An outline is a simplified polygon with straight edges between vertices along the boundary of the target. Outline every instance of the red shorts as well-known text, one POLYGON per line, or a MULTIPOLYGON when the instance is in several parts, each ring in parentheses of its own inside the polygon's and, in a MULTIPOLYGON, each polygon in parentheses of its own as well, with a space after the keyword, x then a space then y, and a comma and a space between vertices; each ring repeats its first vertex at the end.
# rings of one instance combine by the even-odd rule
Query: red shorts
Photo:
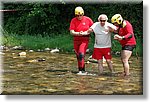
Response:
POLYGON ((92 58, 99 60, 99 59, 103 59, 103 55, 105 59, 111 59, 112 58, 111 53, 111 48, 94 48, 93 55, 92 53, 92 58))

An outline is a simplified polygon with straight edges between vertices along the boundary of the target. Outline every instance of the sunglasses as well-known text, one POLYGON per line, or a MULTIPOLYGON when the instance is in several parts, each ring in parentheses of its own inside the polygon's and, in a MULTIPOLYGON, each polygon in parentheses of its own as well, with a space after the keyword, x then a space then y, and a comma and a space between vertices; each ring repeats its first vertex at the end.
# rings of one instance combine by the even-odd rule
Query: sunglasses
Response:
POLYGON ((82 16, 84 15, 76 15, 76 17, 82 16))
POLYGON ((107 20, 100 20, 100 22, 105 22, 107 20))

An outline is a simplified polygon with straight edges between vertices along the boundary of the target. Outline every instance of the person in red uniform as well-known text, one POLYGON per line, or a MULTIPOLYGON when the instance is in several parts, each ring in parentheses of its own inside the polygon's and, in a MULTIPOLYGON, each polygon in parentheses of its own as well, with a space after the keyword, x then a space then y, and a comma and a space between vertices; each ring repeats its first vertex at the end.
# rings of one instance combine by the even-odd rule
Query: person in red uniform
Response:
POLYGON ((73 35, 74 39, 74 50, 77 58, 78 64, 79 73, 77 74, 81 74, 85 73, 85 66, 84 59, 86 52, 87 46, 88 48, 89 39, 89 35, 83 35, 88 32, 86 31, 91 27, 93 23, 92 19, 86 16, 84 16, 84 12, 83 8, 79 6, 80 7, 76 7, 75 10, 75 17, 71 20, 70 24, 70 28, 69 29, 71 34, 73 35))
POLYGON ((124 76, 128 76, 130 74, 129 69, 130 68, 129 63, 128 61, 132 54, 133 49, 136 47, 136 40, 134 35, 132 26, 130 22, 126 20, 124 20, 120 14, 116 14, 111 18, 111 22, 118 27, 118 34, 114 35, 114 39, 118 40, 120 43, 122 47, 121 56, 121 62, 122 60, 124 70, 123 74, 124 76))

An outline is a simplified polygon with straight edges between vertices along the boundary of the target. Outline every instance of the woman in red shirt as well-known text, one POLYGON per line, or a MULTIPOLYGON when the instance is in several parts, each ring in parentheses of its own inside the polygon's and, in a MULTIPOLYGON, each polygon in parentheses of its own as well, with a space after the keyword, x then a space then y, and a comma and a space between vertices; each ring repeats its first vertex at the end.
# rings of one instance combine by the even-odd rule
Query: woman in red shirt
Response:
POLYGON ((112 23, 118 27, 118 34, 114 35, 114 39, 118 40, 122 46, 121 56, 122 64, 123 62, 124 72, 124 76, 128 76, 130 74, 129 71, 129 63, 128 61, 132 54, 133 49, 136 47, 136 41, 134 35, 132 26, 129 21, 123 19, 121 15, 119 14, 115 14, 111 19, 112 23))
POLYGON ((85 57, 87 46, 88 48, 89 39, 89 35, 83 35, 83 33, 86 33, 88 29, 92 26, 93 22, 89 17, 85 16, 84 15, 84 11, 82 7, 76 7, 75 10, 75 16, 71 21, 69 31, 70 29, 70 33, 74 36, 74 48, 78 62, 78 66, 79 72, 78 74, 84 74, 85 72, 84 55, 85 57))

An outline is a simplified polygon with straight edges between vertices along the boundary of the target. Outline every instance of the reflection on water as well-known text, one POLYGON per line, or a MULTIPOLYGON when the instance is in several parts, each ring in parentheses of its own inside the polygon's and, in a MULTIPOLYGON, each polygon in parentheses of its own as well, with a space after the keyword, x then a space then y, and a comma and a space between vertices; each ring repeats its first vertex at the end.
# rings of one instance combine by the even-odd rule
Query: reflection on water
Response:
MULTIPOLYGON (((109 74, 109 71, 106 65, 104 64, 105 67, 103 75, 99 76, 98 75, 97 63, 92 63, 86 64, 86 70, 92 75, 84 75, 86 76, 77 75, 77 63, 76 59, 75 54, 60 54, 56 53, 52 54, 48 52, 28 52, 27 51, 26 56, 18 56, 19 51, 6 51, 4 55, 3 62, 3 70, 1 70, 3 73, 3 93, 1 94, 51 94, 49 95, 56 94, 64 95, 69 94, 78 94, 76 95, 85 94, 103 94, 101 95, 110 94, 143 94, 143 86, 142 88, 143 78, 142 74, 143 70, 142 63, 143 63, 141 59, 136 60, 136 57, 132 57, 130 60, 131 64, 131 75, 129 78, 125 78, 121 76, 119 76, 119 73, 123 70, 122 65, 120 59, 120 57, 113 57, 113 65, 117 74, 113 75, 109 74)), ((87 53, 86 60, 89 56, 87 53)))

